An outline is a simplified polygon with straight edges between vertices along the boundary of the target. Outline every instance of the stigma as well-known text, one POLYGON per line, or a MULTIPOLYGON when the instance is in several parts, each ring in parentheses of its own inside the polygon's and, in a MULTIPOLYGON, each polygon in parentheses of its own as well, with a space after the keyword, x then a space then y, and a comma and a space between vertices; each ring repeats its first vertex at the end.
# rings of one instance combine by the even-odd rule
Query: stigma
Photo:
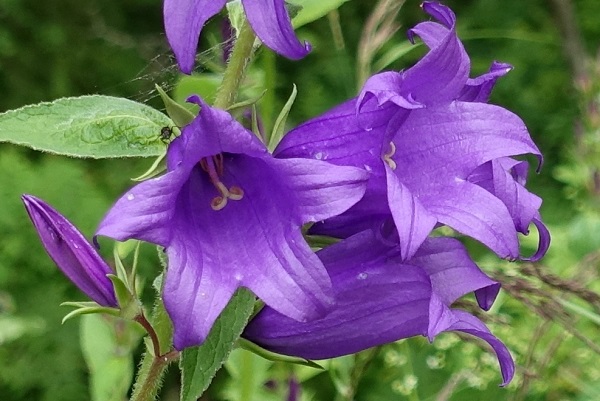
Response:
POLYGON ((221 180, 224 172, 224 159, 222 154, 218 154, 210 157, 202 158, 199 163, 202 170, 207 173, 211 182, 220 194, 213 198, 210 204, 212 209, 216 211, 221 210, 227 205, 228 199, 235 201, 241 200, 244 195, 244 191, 239 187, 234 185, 228 188, 221 180))

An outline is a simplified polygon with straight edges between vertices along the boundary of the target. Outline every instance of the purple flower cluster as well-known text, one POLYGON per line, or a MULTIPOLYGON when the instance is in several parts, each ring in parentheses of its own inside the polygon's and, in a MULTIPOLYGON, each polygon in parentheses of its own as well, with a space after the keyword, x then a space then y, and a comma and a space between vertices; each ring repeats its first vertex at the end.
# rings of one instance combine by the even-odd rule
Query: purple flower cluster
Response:
MULTIPOLYGON (((97 233, 120 241, 133 238, 164 246, 168 259, 163 298, 174 327, 174 346, 179 349, 201 344, 238 287, 251 289, 267 306, 250 322, 243 335, 264 348, 288 355, 313 359, 332 358, 419 334, 432 339, 443 331, 460 331, 483 339, 496 351, 505 385, 514 375, 514 363, 507 348, 474 316, 451 305, 465 294, 474 293, 481 309, 489 310, 501 286, 480 270, 457 239, 429 235, 442 224, 477 240, 505 259, 520 259, 518 233, 526 234, 533 223, 540 235, 538 251, 529 259, 538 260, 546 251, 551 240, 539 214, 541 199, 525 189, 528 164, 513 157, 527 153, 542 158, 521 119, 506 109, 486 103, 496 80, 512 68, 495 61, 487 74, 469 79, 470 61, 455 31, 455 16, 448 7, 427 1, 422 8, 437 21, 423 22, 410 31, 410 37, 419 36, 430 50, 414 67, 401 72, 385 72, 369 78, 360 95, 287 133, 272 155, 262 142, 226 112, 209 106, 196 96, 189 99, 201 107, 200 113, 170 145, 167 154, 167 173, 142 183, 125 193, 103 219, 97 233), (313 223, 310 232, 340 238, 336 244, 313 253, 301 231, 306 223, 313 223)), ((116 305, 106 275, 110 271, 76 229, 49 206, 32 197, 24 197, 26 206, 48 252, 69 278, 100 305, 116 305)), ((225 1, 167 0, 165 6, 167 32, 185 72, 191 68, 198 32, 206 20, 221 9, 225 1)), ((290 39, 291 27, 281 1, 242 0, 250 21, 264 43, 285 54, 279 38, 290 39), (277 18, 279 29, 265 29, 270 24, 264 18, 277 18)))

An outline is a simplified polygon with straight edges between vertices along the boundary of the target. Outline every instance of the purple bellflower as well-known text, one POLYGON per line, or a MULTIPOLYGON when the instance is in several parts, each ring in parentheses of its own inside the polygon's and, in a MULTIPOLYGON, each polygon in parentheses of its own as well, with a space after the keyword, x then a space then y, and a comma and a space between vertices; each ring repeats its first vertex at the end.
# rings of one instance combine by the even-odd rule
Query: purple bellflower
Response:
POLYGON ((497 354, 505 386, 514 376, 514 363, 506 346, 492 334, 481 321, 469 313, 448 307, 456 300, 467 293, 475 291, 480 306, 489 310, 499 290, 499 284, 487 277, 469 257, 463 246, 456 239, 441 237, 427 239, 411 260, 402 261, 400 246, 381 238, 380 231, 366 230, 318 252, 331 278, 336 299, 335 307, 326 317, 305 323, 294 321, 266 306, 245 328, 244 337, 266 349, 282 354, 310 359, 325 359, 354 353, 375 346, 418 335, 427 336, 431 342, 442 331, 456 331, 471 334, 487 342, 497 354))
MULTIPOLYGON (((200 32, 207 21, 221 10, 228 0, 165 0, 163 10, 166 35, 182 72, 190 74, 193 69, 200 32)), ((303 44, 299 42, 294 33, 290 18, 285 7, 285 0, 241 0, 242 4, 249 23, 260 40, 267 46, 276 52, 290 59, 299 59, 305 56, 310 50, 310 46, 307 42, 303 44)))
POLYGON ((77 287, 98 304, 105 307, 118 307, 112 283, 106 275, 114 273, 89 242, 74 225, 58 212, 43 201, 31 195, 23 195, 22 199, 29 216, 35 227, 42 243, 48 254, 60 269, 77 287))
POLYGON ((530 223, 534 222, 540 233, 539 251, 530 259, 539 259, 547 250, 550 238, 538 212, 542 200, 523 188, 525 165, 510 158, 515 155, 534 154, 541 163, 541 155, 520 118, 506 109, 486 103, 496 80, 511 69, 510 65, 494 62, 488 72, 474 79, 469 79, 470 61, 455 31, 455 16, 449 8, 435 2, 424 2, 423 9, 440 22, 422 22, 409 31, 410 38, 419 35, 430 50, 416 65, 402 72, 384 72, 369 78, 359 96, 300 126, 288 133, 275 151, 276 157, 310 157, 326 160, 334 164, 360 167, 372 172, 365 197, 347 212, 313 228, 313 232, 344 238, 392 217, 397 227, 403 257, 409 260, 436 225, 443 224, 480 241, 502 257, 513 259, 519 257, 518 231, 527 235, 530 223))
POLYGON ((368 175, 361 169, 334 165, 313 159, 275 159, 252 132, 245 129, 226 112, 209 106, 196 96, 188 99, 202 106, 200 113, 170 145, 167 154, 167 173, 159 178, 148 180, 134 187, 120 198, 101 223, 97 234, 120 240, 135 238, 166 247, 168 260, 163 297, 166 308, 174 324, 174 344, 177 350, 202 343, 216 319, 238 287, 247 287, 266 303, 285 315, 297 320, 308 320, 325 314, 333 301, 330 280, 322 263, 304 240, 300 229, 303 224, 322 220, 344 212, 363 196, 368 175))

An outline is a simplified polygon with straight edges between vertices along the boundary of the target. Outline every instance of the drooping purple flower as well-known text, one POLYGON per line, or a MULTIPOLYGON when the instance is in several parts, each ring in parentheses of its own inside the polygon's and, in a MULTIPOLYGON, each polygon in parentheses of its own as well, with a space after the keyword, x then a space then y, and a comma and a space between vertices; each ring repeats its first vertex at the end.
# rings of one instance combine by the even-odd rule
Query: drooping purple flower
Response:
POLYGON ((83 292, 99 305, 107 307, 117 307, 118 305, 114 292, 112 283, 106 275, 114 273, 80 231, 62 215, 42 200, 31 195, 23 195, 22 199, 29 216, 35 227, 42 243, 48 254, 64 274, 83 292))
MULTIPOLYGON (((163 10, 166 35, 182 72, 190 74, 193 69, 199 36, 205 23, 225 6, 227 0, 165 0, 163 10)), ((290 18, 285 7, 285 0, 241 0, 247 18, 252 28, 260 40, 267 46, 276 52, 290 59, 299 59, 305 56, 310 50, 310 46, 307 42, 303 44, 299 42, 294 33, 290 18)))
POLYGON ((202 107, 200 113, 170 145, 167 154, 167 173, 161 177, 143 182, 122 196, 101 222, 97 234, 120 240, 135 238, 165 246, 168 259, 163 299, 174 326, 174 345, 178 349, 202 343, 216 319, 238 287, 249 288, 266 303, 285 315, 297 320, 308 320, 324 314, 332 302, 331 284, 325 268, 305 241, 300 229, 303 224, 325 219, 345 211, 361 198, 365 190, 366 172, 356 168, 331 165, 325 162, 309 159, 275 159, 252 132, 245 129, 226 112, 208 106, 199 98, 195 96, 189 99, 202 107))
POLYGON ((490 307, 499 290, 499 284, 488 278, 473 262, 459 241, 449 238, 429 238, 410 260, 403 261, 400 247, 381 239, 381 235, 372 230, 367 230, 346 239, 317 253, 331 277, 337 302, 331 312, 323 318, 307 322, 296 322, 266 307, 250 322, 244 333, 244 337, 269 350, 283 354, 311 359, 325 359, 354 353, 375 346, 418 335, 426 336, 432 341, 435 336, 444 331, 461 331, 485 340, 496 352, 501 368, 504 386, 513 378, 514 363, 505 345, 491 333, 481 321, 467 312, 450 308, 451 304, 466 293, 475 291, 481 306, 490 307))
MULTIPOLYGON (((333 235, 343 238, 392 217, 398 230, 403 257, 410 258, 437 224, 444 224, 485 244, 500 256, 512 259, 519 257, 518 232, 526 234, 530 223, 536 224, 540 232, 540 247, 534 258, 542 257, 548 247, 549 235, 539 216, 540 199, 526 191, 522 185, 508 185, 499 191, 481 185, 469 178, 482 166, 516 155, 533 154, 541 161, 541 155, 520 118, 506 109, 486 103, 496 80, 510 70, 510 65, 494 62, 488 73, 473 79, 468 78, 470 61, 455 31, 455 16, 449 8, 434 2, 424 2, 423 9, 438 20, 420 23, 410 31, 410 36, 419 35, 431 50, 415 65, 404 72, 386 72, 370 77, 359 96, 296 128, 285 136, 274 153, 279 157, 309 157, 326 160, 334 164, 358 166, 371 172, 366 196, 347 212, 314 227, 312 232, 333 235)), ((504 169, 508 184, 513 173, 510 168, 504 169)), ((495 172, 494 180, 501 179, 495 172)))

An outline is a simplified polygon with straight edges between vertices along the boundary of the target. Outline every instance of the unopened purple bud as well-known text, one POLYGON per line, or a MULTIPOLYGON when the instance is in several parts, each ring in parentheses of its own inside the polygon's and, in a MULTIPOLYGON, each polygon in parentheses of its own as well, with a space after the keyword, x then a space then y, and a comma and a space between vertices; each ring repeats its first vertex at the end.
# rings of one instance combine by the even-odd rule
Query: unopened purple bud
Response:
POLYGON ((29 215, 37 231, 43 245, 49 255, 63 273, 82 291, 101 306, 112 307, 118 306, 111 281, 106 275, 114 273, 90 243, 74 225, 58 212, 43 201, 31 195, 23 195, 22 199, 29 215))

